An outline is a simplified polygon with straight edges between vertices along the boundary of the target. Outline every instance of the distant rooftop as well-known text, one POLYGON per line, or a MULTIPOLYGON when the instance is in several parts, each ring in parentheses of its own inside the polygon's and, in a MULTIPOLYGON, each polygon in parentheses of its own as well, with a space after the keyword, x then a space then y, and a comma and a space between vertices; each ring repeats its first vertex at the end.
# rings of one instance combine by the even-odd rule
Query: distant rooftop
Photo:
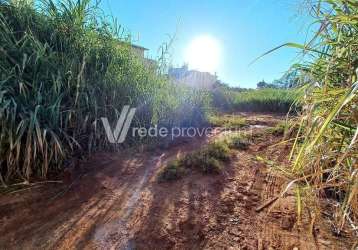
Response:
POLYGON ((149 50, 149 49, 138 45, 132 44, 131 45, 132 47, 144 50, 149 50))
POLYGON ((123 44, 127 44, 131 46, 132 48, 139 49, 145 51, 150 49, 134 44, 126 41, 121 41, 120 39, 119 43, 123 44))

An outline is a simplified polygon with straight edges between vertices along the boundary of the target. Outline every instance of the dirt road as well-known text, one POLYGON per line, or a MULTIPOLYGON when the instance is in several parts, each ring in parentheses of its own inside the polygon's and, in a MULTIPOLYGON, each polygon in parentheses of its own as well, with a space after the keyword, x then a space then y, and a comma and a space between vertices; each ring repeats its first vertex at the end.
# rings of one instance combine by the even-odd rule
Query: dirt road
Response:
POLYGON ((285 185, 286 180, 270 170, 270 162, 280 165, 287 165, 288 146, 280 145, 271 148, 283 138, 265 132, 265 126, 273 126, 284 118, 270 115, 245 115, 251 125, 262 125, 249 127, 258 135, 247 151, 234 151, 231 160, 221 175, 205 175, 194 172, 180 180, 164 183, 158 182, 157 175, 168 160, 195 149, 208 141, 221 135, 216 131, 211 137, 190 139, 170 146, 166 149, 146 150, 142 152, 125 151, 117 154, 98 154, 89 162, 85 163, 86 173, 68 184, 53 184, 39 185, 23 192, 4 195, 0 196, 0 249, 351 249, 352 239, 333 236, 327 223, 322 222, 319 226, 315 226, 313 234, 309 233, 310 220, 304 216, 299 224, 295 212, 295 197, 292 190, 283 198, 257 212, 257 208, 277 195, 285 185), (269 160, 264 163, 261 159, 269 160))

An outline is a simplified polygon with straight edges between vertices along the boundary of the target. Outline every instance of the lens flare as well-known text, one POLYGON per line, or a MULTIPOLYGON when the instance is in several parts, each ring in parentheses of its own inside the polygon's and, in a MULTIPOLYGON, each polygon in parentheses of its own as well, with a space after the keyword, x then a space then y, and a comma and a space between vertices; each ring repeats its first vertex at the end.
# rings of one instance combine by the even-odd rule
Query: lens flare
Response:
POLYGON ((185 54, 185 60, 188 64, 191 69, 195 69, 200 71, 209 72, 213 73, 217 71, 220 59, 220 54, 221 54, 219 42, 214 38, 208 35, 202 35, 192 40, 186 49, 185 54))

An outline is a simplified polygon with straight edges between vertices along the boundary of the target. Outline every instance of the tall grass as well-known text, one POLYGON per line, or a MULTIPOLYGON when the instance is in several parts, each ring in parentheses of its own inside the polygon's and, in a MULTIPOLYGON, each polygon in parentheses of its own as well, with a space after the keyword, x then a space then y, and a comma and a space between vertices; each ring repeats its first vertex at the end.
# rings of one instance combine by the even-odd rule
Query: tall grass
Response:
POLYGON ((338 233, 347 222, 356 230, 358 225, 358 145, 357 141, 358 133, 358 83, 357 79, 358 69, 358 3, 354 0, 321 0, 311 4, 312 14, 320 25, 319 29, 313 38, 305 45, 289 43, 284 45, 302 49, 310 56, 308 62, 300 64, 300 70, 304 76, 301 80, 305 90, 305 95, 301 100, 303 108, 299 123, 300 127, 291 155, 293 163, 292 171, 296 177, 295 181, 302 184, 299 197, 304 194, 306 204, 313 204, 308 202, 314 196, 318 202, 322 197, 329 198, 337 208, 337 213, 332 217, 338 233))
POLYGON ((291 109, 299 108, 296 101, 300 93, 299 89, 287 89, 273 88, 251 89, 238 89, 230 88, 223 86, 219 86, 213 90, 213 104, 216 109, 220 111, 228 111, 232 112, 235 111, 258 112, 269 112, 286 113, 291 109))
POLYGON ((242 111, 265 112, 270 112, 287 113, 292 105, 294 104, 297 94, 295 90, 287 89, 275 89, 268 88, 264 89, 260 89, 248 91, 240 92, 235 95, 233 101, 233 107, 235 110, 242 111))
POLYGON ((205 112, 210 101, 208 94, 201 91, 184 88, 172 84, 154 67, 150 67, 133 53, 130 44, 130 36, 123 36, 118 26, 108 20, 96 6, 91 4, 89 0, 35 1, 36 5, 25 3, 29 1, 8 1, 0 0, 0 171, 0 180, 4 186, 11 180, 30 182, 33 177, 45 178, 49 171, 58 171, 63 165, 64 160, 81 153, 114 148, 106 139, 105 133, 100 122, 100 117, 107 117, 112 121, 116 121, 123 105, 130 105, 138 108, 133 125, 146 126, 153 124, 162 124, 167 126, 200 124, 205 118, 205 112))

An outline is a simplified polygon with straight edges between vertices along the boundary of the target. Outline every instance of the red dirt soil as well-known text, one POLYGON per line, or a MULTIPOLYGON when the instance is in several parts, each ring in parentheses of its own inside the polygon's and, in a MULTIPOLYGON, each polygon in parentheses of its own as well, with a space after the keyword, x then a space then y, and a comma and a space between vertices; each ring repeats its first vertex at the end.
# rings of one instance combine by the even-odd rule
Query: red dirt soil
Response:
MULTIPOLYGON (((295 194, 290 190, 283 198, 256 212, 260 206, 279 194, 285 186, 287 180, 270 170, 270 166, 257 159, 264 158, 283 166, 287 164, 288 146, 282 145, 269 147, 279 142, 282 138, 263 132, 266 128, 252 127, 258 136, 246 151, 234 151, 231 160, 221 175, 205 175, 193 172, 178 181, 158 182, 158 174, 168 160, 198 148, 207 141, 220 136, 219 130, 215 131, 211 138, 195 138, 171 145, 166 149, 138 152, 129 150, 115 154, 98 154, 89 162, 83 164, 87 172, 68 184, 48 184, 17 193, 2 195, 0 199, 0 249, 261 249, 351 249, 353 242, 352 238, 333 235, 328 224, 324 221, 314 227, 314 235, 309 233, 310 220, 305 212, 300 223, 296 219, 295 194)), ((245 116, 250 124, 273 126, 284 118, 279 116, 265 115, 241 114, 245 116)))

